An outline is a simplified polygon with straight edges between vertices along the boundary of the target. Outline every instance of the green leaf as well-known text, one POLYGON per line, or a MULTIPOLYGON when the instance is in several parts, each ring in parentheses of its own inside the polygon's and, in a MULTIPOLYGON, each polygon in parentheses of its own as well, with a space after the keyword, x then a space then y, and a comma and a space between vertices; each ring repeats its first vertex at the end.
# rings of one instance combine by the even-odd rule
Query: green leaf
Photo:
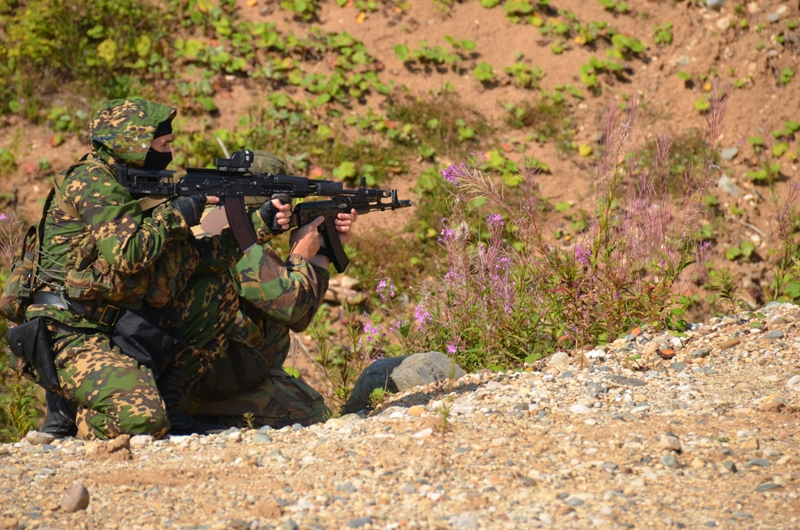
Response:
POLYGON ((410 52, 407 46, 403 44, 397 44, 392 48, 397 57, 404 62, 408 60, 410 56, 410 52))
POLYGON ((744 258, 748 258, 752 255, 756 248, 754 243, 748 240, 743 242, 742 242, 740 246, 742 254, 744 258))
POLYGON ((726 250, 725 255, 726 259, 733 261, 742 255, 742 250, 737 246, 732 246, 726 250))
POLYGON ((356 166, 354 162, 350 161, 343 161, 340 165, 333 170, 333 175, 337 178, 341 180, 345 180, 354 178, 357 174, 356 170, 356 166))
POLYGON ((495 75, 492 66, 485 62, 481 61, 476 67, 474 71, 474 74, 477 79, 482 82, 489 82, 495 79, 495 75))
POLYGON ((152 42, 149 36, 143 35, 137 39, 136 48, 137 53, 141 58, 145 58, 149 55, 151 47, 152 42))
POLYGON ((104 29, 104 25, 97 24, 86 32, 87 36, 88 36, 92 38, 98 39, 102 37, 104 29))
POLYGON ((555 205, 554 209, 558 212, 563 213, 567 211, 571 208, 572 204, 568 202, 560 202, 555 205))
POLYGON ((704 98, 700 98, 696 100, 695 99, 694 106, 698 111, 703 112, 708 110, 710 106, 710 102, 708 99, 704 98))
POLYGON ((283 371, 287 373, 289 375, 294 378, 298 378, 298 380, 301 376, 300 372, 297 368, 289 366, 283 366, 283 371))
POLYGON ((488 200, 484 197, 477 197, 472 199, 468 202, 468 206, 472 209, 476 209, 486 204, 488 200))
POLYGON ((772 146, 773 155, 775 158, 779 158, 788 151, 790 147, 788 142, 775 142, 772 146))
POLYGON ((113 63, 116 58, 117 45, 115 41, 111 39, 106 39, 97 46, 97 53, 100 58, 104 60, 109 64, 113 63))
POLYGON ((500 2, 500 0, 480 0, 481 5, 486 8, 492 8, 497 6, 500 2))

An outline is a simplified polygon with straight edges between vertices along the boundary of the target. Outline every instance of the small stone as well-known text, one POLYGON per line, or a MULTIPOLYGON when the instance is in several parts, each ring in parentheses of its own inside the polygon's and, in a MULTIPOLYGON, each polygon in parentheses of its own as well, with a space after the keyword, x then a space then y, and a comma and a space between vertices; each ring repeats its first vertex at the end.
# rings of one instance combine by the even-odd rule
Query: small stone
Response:
POLYGON ((352 519, 345 525, 349 528, 360 528, 369 524, 370 526, 372 523, 372 519, 369 517, 362 517, 358 518, 352 519))
POLYGON ((299 526, 296 522, 291 519, 287 519, 283 521, 278 525, 278 529, 283 530, 299 530, 299 526))
POLYGON ((685 370, 686 368, 686 364, 681 362, 674 362, 672 363, 671 363, 670 367, 677 372, 681 372, 685 370))
POLYGON ((719 343, 717 347, 721 350, 725 350, 737 345, 741 343, 742 342, 740 338, 732 338, 734 339, 727 340, 720 343, 719 343))
POLYGON ((136 435, 131 437, 129 443, 131 448, 135 448, 139 449, 151 445, 154 440, 154 437, 150 435, 136 435))
POLYGON ((564 352, 555 352, 549 359, 550 364, 560 371, 565 370, 569 366, 570 360, 568 354, 564 352))
POLYGON ((34 431, 29 431, 25 437, 25 440, 32 445, 41 445, 48 444, 54 441, 55 437, 53 435, 33 430, 34 431))
POLYGON ((747 9, 750 14, 754 14, 758 12, 760 9, 757 2, 754 1, 747 4, 747 9))
POLYGON ((425 411, 425 407, 418 405, 414 405, 408 409, 408 415, 410 416, 417 417, 421 416, 424 412, 425 411))
POLYGON ((256 431, 253 436, 253 441, 257 443, 270 443, 274 440, 271 437, 264 432, 258 431, 256 431))
POLYGON ((758 486, 755 489, 756 492, 763 492, 782 487, 781 485, 774 483, 767 483, 758 486))
POLYGON ((712 349, 708 348, 701 348, 699 349, 694 351, 689 355, 693 358, 703 358, 708 357, 712 349))
POLYGON ((499 437, 491 440, 490 445, 494 447, 500 447, 504 446, 508 444, 508 438, 504 437, 499 437))
POLYGON ((759 447, 759 443, 757 439, 756 438, 752 438, 747 440, 740 444, 740 448, 746 450, 757 450, 759 447))
POLYGON ((739 150, 735 147, 730 147, 728 148, 723 148, 720 153, 720 155, 723 160, 730 161, 738 155, 739 150))
POLYGON ((707 7, 714 9, 721 8, 725 2, 725 0, 706 0, 705 4, 706 4, 707 7))
POLYGON ((766 17, 769 22, 775 23, 779 21, 781 17, 781 14, 777 12, 769 13, 766 17))
POLYGON ((557 509, 556 514, 560 516, 563 516, 571 513, 575 511, 575 510, 572 506, 566 505, 562 505, 557 509))
POLYGON ((646 382, 635 378, 613 374, 608 376, 608 381, 616 384, 622 386, 638 387, 642 387, 646 385, 646 382))
POLYGON ((716 25, 718 29, 724 32, 725 31, 730 27, 730 19, 727 17, 721 17, 716 21, 716 25))
POLYGON ((769 396, 761 402, 759 406, 759 410, 766 412, 781 412, 785 408, 786 404, 785 400, 778 398, 774 396, 769 396))
POLYGON ((746 462, 744 466, 745 468, 753 466, 766 467, 771 466, 771 462, 764 458, 756 458, 750 460, 746 462))
POLYGON ((658 443, 656 447, 657 451, 670 451, 681 452, 681 447, 680 441, 677 437, 670 435, 661 435, 658 443))
POLYGON ((737 197, 740 193, 740 189, 731 178, 724 174, 719 178, 718 184, 719 188, 724 192, 733 197, 737 197))
POLYGON ((479 528, 479 524, 477 520, 473 518, 466 515, 462 515, 457 517, 453 518, 449 521, 451 526, 456 530, 475 530, 479 528))
POLYGON ((569 506, 578 507, 584 504, 584 503, 580 498, 574 497, 570 497, 566 502, 569 506))
POLYGON ((732 460, 727 460, 723 462, 723 464, 724 468, 731 473, 735 473, 739 470, 735 464, 732 460))
POLYGON ((586 406, 579 404, 575 404, 571 406, 570 406, 569 410, 574 414, 585 414, 591 412, 592 409, 586 406))
POLYGON ((275 429, 271 426, 269 425, 265 425, 258 429, 261 432, 268 432, 273 430, 275 429))
POLYGON ((66 512, 70 513, 85 509, 88 507, 90 500, 90 496, 88 491, 83 484, 77 481, 74 481, 71 487, 66 490, 63 495, 61 501, 61 509, 66 512))
POLYGON ((800 392, 800 375, 795 375, 789 379, 785 385, 787 389, 797 392, 800 392))
POLYGON ((231 433, 227 435, 227 437, 229 441, 234 443, 241 442, 242 438, 241 432, 237 431, 231 433))
POLYGON ((679 466, 679 462, 675 456, 671 454, 663 454, 660 458, 663 465, 668 468, 676 468, 679 466))
POLYGON ((431 436, 433 429, 429 427, 422 430, 418 432, 413 435, 414 438, 422 438, 431 436))
POLYGON ((780 330, 775 330, 768 332, 765 336, 765 338, 770 339, 780 339, 784 337, 784 333, 780 330))

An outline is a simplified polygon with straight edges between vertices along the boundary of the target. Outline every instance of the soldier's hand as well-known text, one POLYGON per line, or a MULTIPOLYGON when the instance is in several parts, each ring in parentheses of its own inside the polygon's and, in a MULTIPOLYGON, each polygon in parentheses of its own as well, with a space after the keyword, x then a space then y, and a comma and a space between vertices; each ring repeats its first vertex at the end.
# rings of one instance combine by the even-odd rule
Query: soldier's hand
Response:
POLYGON ((181 196, 171 202, 172 206, 177 212, 186 222, 191 227, 199 224, 204 210, 204 206, 207 202, 207 198, 203 196, 181 196))
POLYGON ((352 209, 350 213, 339 213, 337 217, 334 221, 335 226, 341 242, 343 244, 347 243, 351 238, 352 234, 352 225, 357 221, 357 213, 355 209, 352 209))
POLYGON ((309 260, 316 255, 320 247, 320 237, 316 229, 324 222, 324 216, 319 216, 311 222, 293 231, 290 235, 291 254, 299 254, 309 260))
POLYGON ((284 202, 277 198, 275 198, 270 201, 265 201, 259 209, 259 215, 269 229, 276 235, 288 229, 292 214, 290 202, 284 202))

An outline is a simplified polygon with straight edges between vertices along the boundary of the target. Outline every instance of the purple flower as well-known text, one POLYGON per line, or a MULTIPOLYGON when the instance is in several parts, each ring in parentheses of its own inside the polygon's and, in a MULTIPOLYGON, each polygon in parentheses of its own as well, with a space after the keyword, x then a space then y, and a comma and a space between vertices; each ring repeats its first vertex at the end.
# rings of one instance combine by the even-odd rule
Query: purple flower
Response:
POLYGON ((455 355, 457 351, 457 346, 451 343, 448 343, 446 347, 447 349, 447 353, 450 355, 455 355))
POLYGON ((429 312, 422 305, 418 305, 415 309, 414 316, 417 325, 417 329, 421 329, 426 322, 431 316, 429 312))
POLYGON ((491 226, 497 226, 501 227, 505 225, 500 214, 492 214, 487 217, 486 220, 491 226))
POLYGON ((445 180, 455 185, 458 185, 460 179, 463 175, 466 170, 466 168, 463 164, 459 165, 454 164, 447 168, 441 171, 441 174, 445 180))
POLYGON ((584 265, 589 265, 589 258, 592 254, 590 249, 584 250, 581 245, 575 245, 575 251, 576 259, 584 265))
POLYGON ((0 214, 0 221, 6 221, 8 218, 6 214, 5 213, 1 213, 3 214, 0 214))
POLYGON ((381 280, 376 287, 376 291, 380 296, 382 300, 386 301, 387 299, 395 297, 396 293, 395 291, 395 287, 391 281, 381 280))

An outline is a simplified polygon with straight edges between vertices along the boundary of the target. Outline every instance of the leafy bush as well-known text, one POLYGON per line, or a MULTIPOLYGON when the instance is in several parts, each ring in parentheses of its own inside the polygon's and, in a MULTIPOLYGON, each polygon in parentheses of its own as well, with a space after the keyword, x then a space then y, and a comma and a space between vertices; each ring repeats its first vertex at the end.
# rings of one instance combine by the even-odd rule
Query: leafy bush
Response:
POLYGON ((575 246, 564 248, 551 245, 542 216, 543 200, 538 191, 535 171, 522 171, 519 201, 511 201, 507 193, 479 168, 481 160, 453 166, 442 172, 452 194, 452 213, 443 221, 439 241, 446 253, 447 272, 425 285, 412 322, 393 327, 409 350, 435 349, 448 352, 465 368, 505 367, 536 359, 559 348, 578 347, 616 339, 631 328, 646 323, 682 330, 683 307, 692 302, 678 295, 684 269, 693 264, 702 271, 708 244, 698 242, 699 217, 702 201, 712 180, 710 170, 720 134, 727 97, 716 89, 706 120, 709 150, 703 166, 686 175, 690 185, 678 210, 665 185, 669 176, 671 139, 665 135, 659 138, 652 170, 637 171, 636 166, 626 162, 630 139, 638 108, 633 98, 622 115, 612 107, 605 120, 605 148, 596 168, 595 211, 589 216, 587 228, 575 246))

